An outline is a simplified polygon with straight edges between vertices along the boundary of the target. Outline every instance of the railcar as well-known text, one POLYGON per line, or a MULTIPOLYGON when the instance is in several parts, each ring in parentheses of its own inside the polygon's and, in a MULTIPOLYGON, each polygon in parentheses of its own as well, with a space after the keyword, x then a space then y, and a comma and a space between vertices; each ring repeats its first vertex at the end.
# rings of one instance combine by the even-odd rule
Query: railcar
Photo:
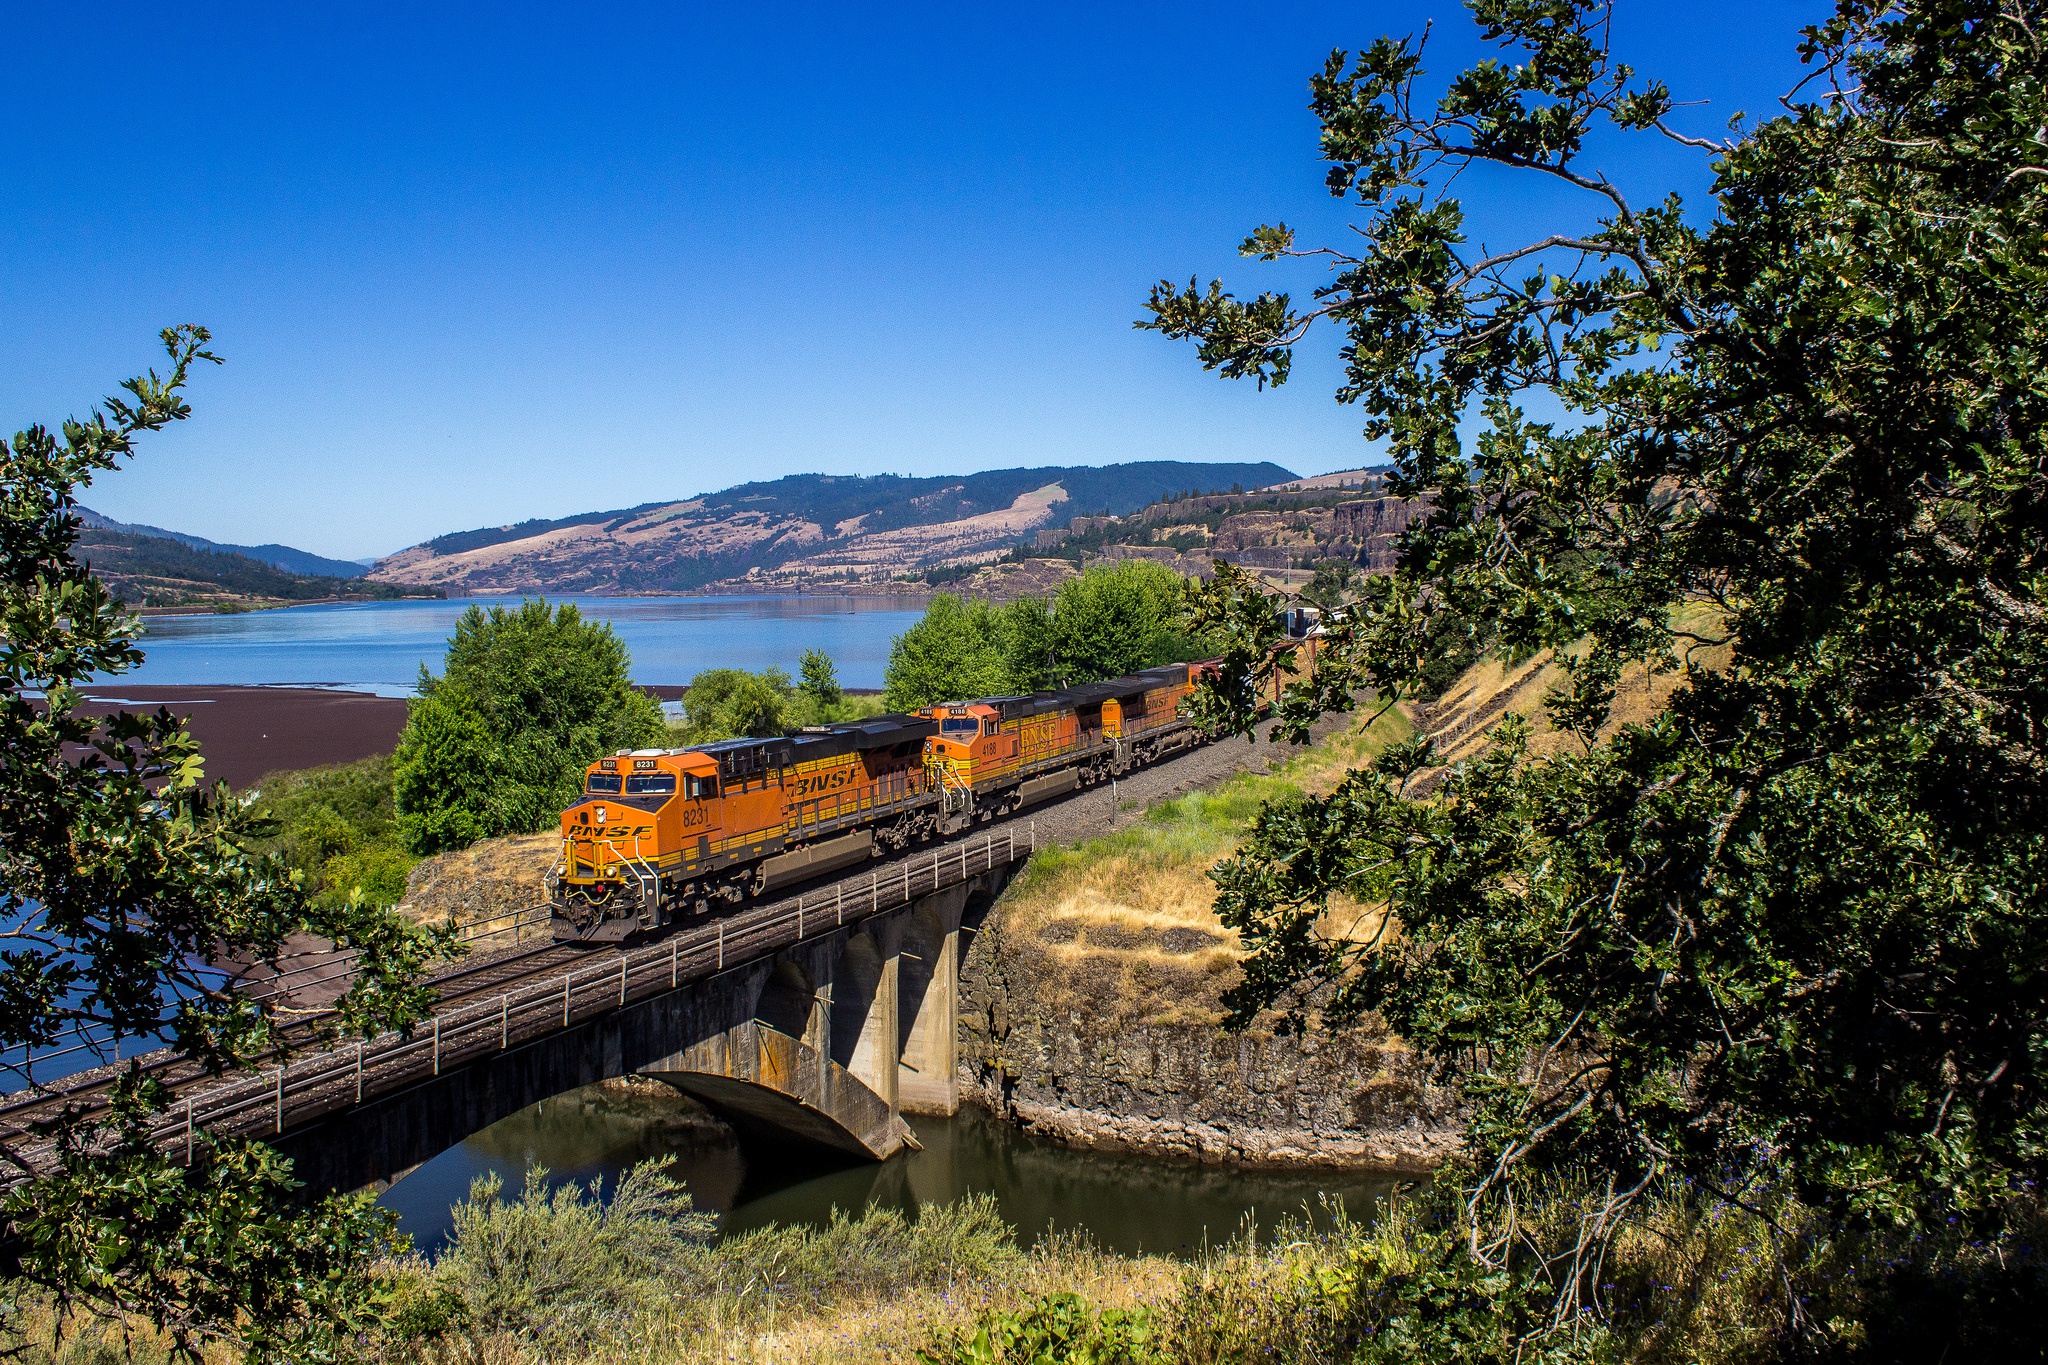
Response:
POLYGON ((818 727, 787 737, 731 740, 680 749, 622 751, 589 765, 582 794, 561 813, 562 854, 549 879, 554 935, 561 942, 617 943, 767 892, 961 831, 973 823, 1101 781, 1201 741, 1177 709, 1205 666, 1173 665, 1078 688, 939 705, 921 711, 818 727))

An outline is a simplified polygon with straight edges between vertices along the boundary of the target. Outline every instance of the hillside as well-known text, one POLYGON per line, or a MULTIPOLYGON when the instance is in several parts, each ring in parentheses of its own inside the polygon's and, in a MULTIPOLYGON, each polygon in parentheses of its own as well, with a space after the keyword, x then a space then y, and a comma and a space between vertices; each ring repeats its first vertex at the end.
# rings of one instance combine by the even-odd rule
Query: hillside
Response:
POLYGON ((1275 464, 1201 464, 1166 461, 1094 467, 1045 467, 937 477, 795 475, 771 482, 746 484, 694 498, 449 534, 381 560, 369 572, 376 581, 469 592, 762 590, 873 591, 929 567, 967 565, 993 559, 1075 512, 1127 516, 1158 500, 1191 490, 1255 487, 1296 477, 1275 464))
POLYGON ((124 523, 80 505, 78 512, 87 527, 134 536, 172 541, 196 550, 243 556, 296 575, 349 579, 363 577, 367 571, 366 565, 335 559, 281 544, 242 545, 214 542, 206 538, 144 524, 124 523))
POLYGON ((361 579, 294 574, 246 555, 194 548, 178 540, 89 527, 80 533, 77 552, 126 604, 135 608, 199 607, 220 610, 241 610, 339 598, 378 600, 429 594, 361 579))
POLYGON ((933 586, 954 585, 971 594, 1003 597, 1047 591, 1091 562, 1139 558, 1156 560, 1185 575, 1206 577, 1217 558, 1254 570, 1274 584, 1297 588, 1312 576, 1317 565, 1333 561, 1366 573, 1385 572, 1393 567, 1398 536, 1423 512, 1424 503, 1385 495, 1382 470, 1354 470, 1229 493, 1188 493, 1164 499, 1126 515, 1081 515, 1037 531, 1029 548, 1021 547, 986 565, 928 569, 923 577, 933 586))

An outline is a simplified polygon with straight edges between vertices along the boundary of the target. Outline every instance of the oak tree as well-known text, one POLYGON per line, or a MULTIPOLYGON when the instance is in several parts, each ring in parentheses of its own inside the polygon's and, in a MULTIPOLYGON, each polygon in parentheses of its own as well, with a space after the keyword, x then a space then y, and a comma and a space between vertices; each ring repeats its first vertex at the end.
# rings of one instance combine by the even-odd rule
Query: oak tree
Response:
POLYGON ((54 1294, 58 1306, 143 1318, 168 1333, 182 1350, 229 1338, 261 1354, 314 1358, 376 1309, 372 1261, 391 1247, 393 1220, 362 1195, 311 1197, 293 1181, 289 1164, 264 1144, 194 1135, 191 1161, 152 1142, 169 1100, 158 1070, 134 1055, 152 1043, 218 1074, 273 1059, 287 1040, 278 1009, 241 991, 214 963, 230 959, 274 964, 290 934, 311 933, 358 954, 357 980, 325 1019, 330 1030, 367 1035, 422 1018, 432 1000, 418 973, 446 941, 356 897, 318 903, 279 860, 250 852, 263 824, 225 785, 205 783, 202 758, 182 719, 169 712, 85 714, 79 687, 139 665, 138 621, 78 557, 77 491, 133 455, 137 438, 189 416, 183 392, 195 365, 214 361, 203 327, 165 330, 169 372, 133 378, 86 419, 22 429, 0 451, 0 991, 0 1055, 14 1079, 4 1137, 0 1237, 9 1271, 54 1294), (105 1106, 48 1102, 60 1084, 34 1057, 83 1045, 107 1060, 105 1106))
POLYGON ((1143 325, 1195 342, 1205 366, 1267 385, 1286 381, 1294 347, 1322 324, 1342 333, 1347 401, 1395 461, 1394 491, 1432 503, 1390 575, 1363 582, 1309 671, 1266 707, 1281 650, 1269 598, 1227 568, 1205 592, 1204 619, 1233 631, 1225 675, 1201 700, 1208 722, 1240 731, 1267 720, 1297 739, 1317 714, 1415 696, 1445 652, 1476 642, 1512 660, 1554 650, 1568 678, 1547 700, 1564 749, 1532 749, 1527 725, 1506 723, 1484 755, 1440 773, 1426 741, 1399 747, 1325 797, 1272 806, 1218 877, 1220 909, 1251 951, 1238 1009, 1280 1008, 1304 1023, 1374 1011, 1459 1077, 1468 1105, 1470 1249, 1503 1264, 1522 1233, 1517 1201, 1566 1170, 1606 1193, 1555 1263, 1564 1311, 1599 1302, 1597 1252, 1645 1192, 1678 1175, 1735 1200, 1786 1187, 1842 1222, 1915 1226, 1987 1218, 2048 1171, 2048 567, 2048 106, 2045 14, 2035 0, 1845 0, 1800 40, 1808 75, 1775 112, 1708 138, 1679 130, 1674 92, 1617 59, 1597 0, 1472 0, 1479 28, 1504 54, 1430 86, 1423 41, 1390 37, 1331 59, 1311 84, 1329 190, 1358 209, 1357 235, 1341 248, 1307 248, 1283 225, 1258 228, 1241 247, 1252 258, 1317 257, 1333 271, 1312 301, 1161 283, 1143 325), (1458 177, 1484 164, 1582 193, 1596 220, 1486 247, 1468 241, 1458 177), (1711 203, 1629 197, 1588 150, 1628 136, 1674 139, 1711 162, 1711 203), (1613 723, 1616 682, 1632 663, 1679 674, 1667 712, 1643 724, 1613 723), (1338 892, 1389 908, 1378 935, 1349 935, 1325 913, 1338 892))

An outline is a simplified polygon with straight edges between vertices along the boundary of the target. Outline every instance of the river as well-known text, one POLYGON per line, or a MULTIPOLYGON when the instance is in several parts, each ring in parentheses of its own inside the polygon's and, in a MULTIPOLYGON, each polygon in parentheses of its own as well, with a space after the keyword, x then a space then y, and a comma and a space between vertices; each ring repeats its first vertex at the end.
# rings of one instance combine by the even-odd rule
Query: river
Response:
MULTIPOLYGON (((529 1165, 547 1166, 557 1180, 613 1182, 636 1161, 669 1154, 701 1208, 717 1213, 725 1232, 776 1222, 823 1223, 834 1207, 853 1212, 872 1203, 904 1209, 989 1192, 1026 1242, 1043 1230, 1085 1231, 1110 1251, 1181 1254, 1230 1237, 1248 1215, 1264 1229, 1329 1195, 1363 1218, 1393 1183, 1373 1175, 1287 1175, 1075 1151, 1028 1137, 973 1107, 950 1119, 912 1120, 924 1149, 879 1165, 843 1165, 783 1150, 743 1150, 722 1127, 676 1121, 682 1105, 620 1100, 594 1088, 565 1095, 504 1120, 420 1167, 382 1196, 423 1251, 440 1245, 473 1177, 495 1170, 515 1192, 529 1165)), ((147 662, 123 681, 141 684, 339 686, 391 695, 408 694, 422 663, 438 672, 457 618, 470 605, 517 604, 509 597, 308 606, 235 615, 150 618, 142 643, 147 662)), ((805 647, 826 650, 847 687, 880 687, 892 640, 922 613, 922 600, 815 597, 569 597, 587 617, 609 622, 631 650, 636 681, 680 685, 706 667, 795 668, 805 647)))
MULTIPOLYGON (((325 604, 225 615, 148 617, 141 642, 146 662, 121 680, 128 683, 170 685, 321 685, 395 695, 409 694, 422 664, 438 672, 457 619, 468 606, 518 605, 518 597, 477 597, 444 600, 325 604)), ((574 603, 586 617, 609 622, 631 651, 633 678, 644 685, 681 685, 706 667, 783 668, 794 676, 803 649, 820 648, 834 659, 842 686, 880 688, 892 641, 922 613, 923 600, 870 597, 583 597, 568 595, 547 600, 574 603)))
POLYGON ((878 1164, 848 1164, 786 1149, 744 1149, 722 1129, 675 1121, 688 1106, 620 1100, 595 1087, 561 1096, 509 1117, 419 1168, 384 1193, 379 1202, 400 1214, 402 1228, 422 1251, 436 1250, 451 1229, 451 1206, 465 1196, 474 1178, 496 1171, 509 1194, 518 1191, 529 1166, 545 1166, 554 1181, 603 1179, 606 1192, 632 1163, 668 1154, 699 1208, 718 1214, 722 1234, 774 1223, 824 1224, 834 1208, 854 1213, 870 1204, 907 1210, 976 1193, 989 1193, 1025 1244, 1047 1229, 1086 1233, 1111 1252, 1186 1255, 1231 1238, 1248 1216, 1266 1233, 1287 1215, 1318 1209, 1325 1198, 1339 1200, 1354 1218, 1366 1221, 1397 1182, 1371 1173, 1293 1173, 1250 1171, 1118 1154, 1077 1151, 1028 1136, 971 1105, 952 1118, 911 1118, 923 1148, 878 1164))

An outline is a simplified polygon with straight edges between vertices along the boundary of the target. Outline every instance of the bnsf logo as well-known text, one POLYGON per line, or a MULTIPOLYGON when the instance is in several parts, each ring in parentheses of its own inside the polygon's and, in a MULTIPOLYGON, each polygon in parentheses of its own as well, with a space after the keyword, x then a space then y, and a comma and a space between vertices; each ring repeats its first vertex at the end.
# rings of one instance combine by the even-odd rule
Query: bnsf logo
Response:
POLYGON ((794 791, 794 799, 801 799, 852 785, 855 780, 854 771, 849 767, 842 767, 828 772, 805 775, 797 781, 794 791))

